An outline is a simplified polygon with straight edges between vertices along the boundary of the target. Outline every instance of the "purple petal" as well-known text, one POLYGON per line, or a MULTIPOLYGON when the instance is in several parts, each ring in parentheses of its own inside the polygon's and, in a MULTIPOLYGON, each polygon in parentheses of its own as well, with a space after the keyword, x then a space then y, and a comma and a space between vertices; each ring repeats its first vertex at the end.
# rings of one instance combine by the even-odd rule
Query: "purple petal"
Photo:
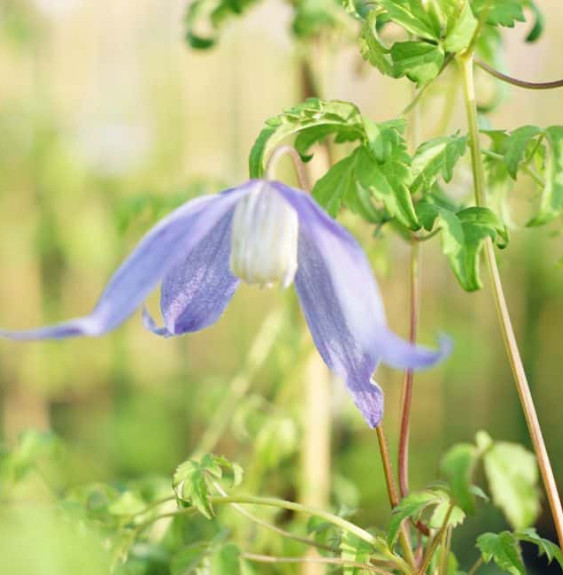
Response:
POLYGON ((231 232, 233 209, 227 213, 187 256, 168 273, 163 282, 161 296, 161 309, 167 332, 173 335, 178 335, 203 329, 215 323, 219 318, 232 298, 240 282, 230 271, 231 232))
POLYGON ((234 206, 240 197, 247 193, 250 183, 217 195, 200 198, 188 202, 167 216, 145 235, 137 247, 112 277, 93 312, 88 316, 75 319, 53 326, 21 331, 12 331, 0 330, 0 336, 18 340, 33 340, 51 338, 61 338, 86 335, 95 336, 109 332, 118 326, 136 310, 167 273, 217 225, 234 206))
POLYGON ((387 328, 381 297, 368 261, 354 238, 341 226, 329 217, 307 194, 275 182, 275 187, 298 212, 300 228, 299 237, 298 271, 295 280, 297 290, 306 319, 318 349, 328 366, 345 379, 356 403, 369 425, 377 426, 382 413, 382 393, 369 379, 379 361, 401 368, 417 368, 430 366, 444 357, 448 350, 446 345, 437 351, 410 344, 394 334, 387 328))

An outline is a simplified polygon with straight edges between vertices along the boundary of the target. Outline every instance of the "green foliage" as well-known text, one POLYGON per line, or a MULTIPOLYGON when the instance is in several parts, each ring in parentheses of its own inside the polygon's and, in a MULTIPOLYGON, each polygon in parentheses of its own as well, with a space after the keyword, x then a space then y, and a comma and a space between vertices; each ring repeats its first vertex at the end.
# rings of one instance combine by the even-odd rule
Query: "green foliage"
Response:
POLYGON ((477 545, 486 564, 492 560, 498 567, 513 575, 527 575, 523 561, 520 547, 514 535, 509 532, 503 532, 499 534, 485 533, 477 537, 477 545))
POLYGON ((456 134, 451 136, 439 137, 429 140, 419 146, 416 150, 412 160, 411 170, 413 180, 411 186, 413 192, 429 190, 437 180, 439 176, 442 176, 445 182, 450 182, 453 176, 455 166, 460 158, 465 154, 467 143, 467 137, 456 134))
POLYGON ((192 505, 203 515, 209 519, 213 518, 214 511, 210 500, 213 480, 226 479, 230 485, 239 485, 242 480, 242 469, 236 464, 230 462, 222 457, 208 454, 203 456, 201 460, 189 460, 179 465, 174 474, 173 481, 173 488, 180 502, 192 505))
POLYGON ((544 129, 529 125, 518 128, 512 132, 497 130, 484 132, 491 140, 491 147, 487 153, 487 164, 489 171, 489 178, 496 182, 502 181, 506 174, 513 180, 517 179, 519 174, 524 173, 531 176, 541 192, 541 199, 538 213, 528 222, 527 226, 538 226, 548 223, 559 216, 563 208, 563 126, 551 126, 544 129))
POLYGON ((424 228, 429 231, 436 229, 441 230, 442 250, 447 257, 452 269, 463 289, 472 291, 482 288, 482 283, 479 270, 480 256, 484 242, 488 237, 495 241, 500 247, 504 247, 508 240, 507 231, 493 211, 487 208, 473 207, 456 210, 438 203, 429 198, 429 200, 419 202, 416 206, 417 213, 424 228))
POLYGON ((256 3, 258 0, 195 0, 189 4, 186 15, 185 22, 187 30, 186 35, 186 39, 190 46, 195 49, 208 49, 214 46, 218 40, 221 30, 228 21, 238 16, 240 16, 256 3))
POLYGON ((353 104, 341 101, 324 101, 317 98, 312 98, 300 104, 286 110, 281 114, 266 121, 266 126, 260 133, 250 153, 249 162, 249 172, 251 178, 261 178, 264 173, 264 162, 268 157, 271 151, 288 137, 299 135, 296 145, 299 152, 305 157, 310 146, 330 135, 335 135, 337 142, 361 139, 364 135, 363 119, 357 107, 353 104))
POLYGON ((449 492, 441 488, 432 488, 425 490, 411 493, 402 499, 393 510, 387 533, 388 543, 391 547, 396 542, 401 524, 407 519, 411 519, 416 522, 422 520, 424 515, 428 515, 428 523, 430 527, 438 529, 447 521, 447 525, 453 528, 461 524, 465 518, 465 512, 455 504, 449 492))
POLYGON ((538 485, 538 469, 535 456, 520 445, 503 442, 494 442, 482 431, 478 438, 484 454, 483 458, 485 471, 494 504, 502 510, 513 528, 520 529, 532 526, 540 514, 540 495, 538 485))
POLYGON ((505 531, 497 534, 491 533, 484 533, 477 538, 477 545, 485 562, 488 563, 492 560, 497 566, 505 571, 514 575, 523 575, 527 573, 522 556, 521 542, 527 542, 537 546, 539 555, 545 555, 550 565, 554 559, 563 570, 563 556, 561 550, 554 543, 540 537, 534 529, 524 529, 513 532, 505 531))
POLYGON ((441 467, 441 471, 448 481, 451 489, 452 496, 457 505, 463 510, 468 513, 473 513, 475 509, 474 495, 471 490, 472 480, 475 468, 478 461, 479 452, 476 447, 470 444, 460 444, 451 448, 445 455, 442 460, 441 467))

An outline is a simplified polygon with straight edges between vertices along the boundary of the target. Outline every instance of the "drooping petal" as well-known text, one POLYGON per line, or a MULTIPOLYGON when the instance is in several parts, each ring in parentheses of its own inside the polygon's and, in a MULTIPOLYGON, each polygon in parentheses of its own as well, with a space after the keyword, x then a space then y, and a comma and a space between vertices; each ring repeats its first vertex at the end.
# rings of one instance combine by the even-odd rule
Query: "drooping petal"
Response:
POLYGON ((161 295, 161 310, 168 335, 178 335, 203 329, 217 321, 232 298, 240 282, 230 271, 231 231, 233 216, 232 210, 227 213, 187 256, 178 263, 164 278, 161 295))
POLYGON ((113 330, 132 314, 141 304, 167 273, 206 236, 228 212, 232 211, 238 199, 247 193, 251 183, 226 191, 221 194, 196 199, 188 202, 170 214, 149 231, 136 248, 112 277, 94 310, 90 315, 52 326, 29 330, 17 331, 0 330, 1 337, 19 340, 55 339, 78 336, 98 336, 113 330))
POLYGON ((430 366, 444 357, 448 350, 446 345, 436 351, 408 343, 391 332, 387 327, 381 297, 368 261, 354 238, 341 226, 327 215, 307 194, 275 182, 275 187, 299 213, 299 241, 298 268, 295 283, 304 313, 318 350, 328 366, 345 379, 356 403, 369 425, 377 426, 382 413, 382 392, 370 380, 378 361, 400 368, 417 368, 430 366))

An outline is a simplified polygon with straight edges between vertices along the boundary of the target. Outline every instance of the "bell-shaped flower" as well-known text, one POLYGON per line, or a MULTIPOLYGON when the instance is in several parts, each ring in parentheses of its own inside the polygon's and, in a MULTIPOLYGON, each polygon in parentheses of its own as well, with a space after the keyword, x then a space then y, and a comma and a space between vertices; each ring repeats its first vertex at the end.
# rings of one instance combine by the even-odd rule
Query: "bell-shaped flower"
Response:
POLYGON ((429 367, 448 354, 449 343, 443 342, 438 351, 407 343, 388 328, 379 291, 367 259, 357 242, 341 225, 327 215, 308 194, 274 181, 254 180, 219 194, 191 200, 171 213, 150 230, 113 276, 91 314, 52 326, 22 331, 0 330, 0 336, 18 340, 56 339, 77 336, 99 336, 116 328, 136 310, 161 281, 161 311, 165 325, 159 328, 145 310, 144 325, 158 335, 170 337, 204 329, 217 321, 232 298, 241 280, 249 284, 268 286, 280 282, 285 288, 294 282, 305 317, 317 348, 329 368, 344 379, 357 406, 370 427, 378 425, 383 412, 383 393, 371 377, 379 361, 400 369, 429 367))

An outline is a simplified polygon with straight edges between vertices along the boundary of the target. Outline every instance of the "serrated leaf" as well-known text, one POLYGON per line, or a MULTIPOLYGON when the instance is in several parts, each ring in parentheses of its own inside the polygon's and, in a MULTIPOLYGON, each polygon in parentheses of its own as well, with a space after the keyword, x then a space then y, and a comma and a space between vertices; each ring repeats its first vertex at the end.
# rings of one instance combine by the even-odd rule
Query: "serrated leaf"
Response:
POLYGON ((538 483, 538 470, 535 456, 520 445, 502 442, 495 442, 484 452, 484 464, 485 472, 494 504, 502 509, 512 527, 519 529, 531 526, 538 517, 540 510, 538 483))
POLYGON ((454 136, 436 138, 429 140, 418 147, 414 154, 411 166, 413 181, 410 189, 414 192, 421 190, 429 190, 440 174, 447 183, 452 180, 454 168, 457 162, 465 153, 467 142, 467 136, 463 136, 453 135, 454 136))
POLYGON ((337 100, 325 101, 315 98, 311 98, 306 101, 286 110, 281 114, 268 120, 265 127, 259 135, 251 151, 249 159, 249 170, 251 178, 259 178, 263 176, 264 168, 264 161, 272 150, 284 140, 293 135, 301 134, 312 129, 316 131, 312 142, 317 141, 319 127, 330 127, 332 133, 345 135, 345 140, 360 139, 364 136, 362 117, 357 107, 353 104, 337 100))
POLYGON ((416 207, 417 213, 424 228, 430 231, 437 225, 441 230, 442 251, 448 258, 453 271, 461 285, 467 291, 479 290, 482 286, 479 270, 480 256, 485 239, 489 237, 498 243, 501 247, 505 246, 508 240, 507 231, 493 212, 487 208, 471 207, 455 212, 448 208, 425 201, 420 201, 416 207))
POLYGON ((452 447, 443 458, 441 464, 441 469, 449 484, 451 489, 452 497, 457 505, 464 511, 468 513, 473 513, 475 506, 474 498, 471 490, 472 478, 479 454, 477 449, 472 444, 459 444, 452 447))
POLYGON ((377 18, 376 11, 373 10, 368 13, 367 17, 363 23, 359 39, 360 45, 360 50, 362 58, 378 69, 382 74, 393 77, 393 66, 390 54, 390 50, 380 38, 377 31, 377 18))
POLYGON ((525 22, 523 7, 525 3, 523 0, 474 0, 472 4, 473 10, 478 18, 485 16, 487 24, 494 26, 514 27, 516 22, 525 22))
POLYGON ((433 80, 439 73, 443 63, 445 54, 443 48, 438 45, 420 41, 406 41, 404 42, 397 42, 392 45, 390 52, 393 64, 393 75, 396 77, 406 76, 418 86, 423 86, 433 80))
POLYGON ((241 15, 249 8, 253 5, 257 3, 257 0, 195 0, 189 4, 186 15, 185 22, 187 30, 186 35, 186 39, 192 48, 197 49, 208 49, 214 46, 218 40, 221 31, 228 20, 241 15))
POLYGON ((563 126, 551 126, 544 130, 545 138, 548 149, 544 174, 545 182, 545 186, 542 192, 542 199, 539 213, 526 225, 531 226, 537 226, 542 225, 552 220, 558 216, 563 209, 563 126))
POLYGON ((451 513, 450 511, 451 501, 446 499, 436 506, 432 513, 428 522, 428 526, 431 528, 438 529, 442 527, 448 513, 450 513, 447 523, 450 527, 454 528, 462 524, 466 517, 466 513, 459 507, 457 505, 452 508, 451 513))
POLYGON ((392 546, 395 542, 398 536, 400 527, 403 521, 410 518, 416 521, 428 507, 439 505, 444 501, 446 496, 443 491, 435 490, 425 490, 411 493, 402 499, 393 510, 387 533, 388 544, 392 546))
POLYGON ((424 8, 423 3, 418 0, 378 0, 377 4, 385 9, 391 20, 402 27, 408 32, 419 37, 431 40, 438 40, 440 31, 437 27, 434 19, 424 8))
POLYGON ((555 559, 563 571, 563 555, 561 549, 554 543, 546 539, 540 537, 534 528, 530 528, 518 530, 514 534, 519 541, 525 541, 533 544, 538 547, 538 555, 546 555, 549 565, 555 559))
POLYGON ((508 532, 503 532, 499 534, 489 533, 484 533, 477 538, 477 547, 480 549, 483 560, 488 563, 492 560, 500 568, 505 570, 513 575, 526 575, 526 570, 522 559, 520 547, 517 540, 514 535, 508 532))
POLYGON ((459 12, 459 5, 455 5, 457 16, 452 26, 448 30, 443 44, 444 48, 447 52, 454 53, 460 52, 466 49, 469 45, 478 26, 478 22, 474 15, 469 2, 466 0, 463 4, 463 6, 459 12))
POLYGON ((538 126, 528 125, 516 129, 508 134, 502 145, 502 153, 504 157, 504 161, 508 172, 513 179, 516 179, 518 170, 526 156, 526 152, 528 151, 533 140, 543 132, 538 126))
POLYGON ((411 195, 408 187, 411 182, 411 176, 409 164, 410 159, 406 153, 405 147, 402 142, 396 148, 394 153, 384 162, 379 163, 366 147, 359 148, 357 152, 356 169, 356 176, 358 184, 365 190, 369 191, 375 199, 382 203, 391 216, 395 217, 403 224, 413 230, 419 229, 420 225, 412 201, 411 195))

